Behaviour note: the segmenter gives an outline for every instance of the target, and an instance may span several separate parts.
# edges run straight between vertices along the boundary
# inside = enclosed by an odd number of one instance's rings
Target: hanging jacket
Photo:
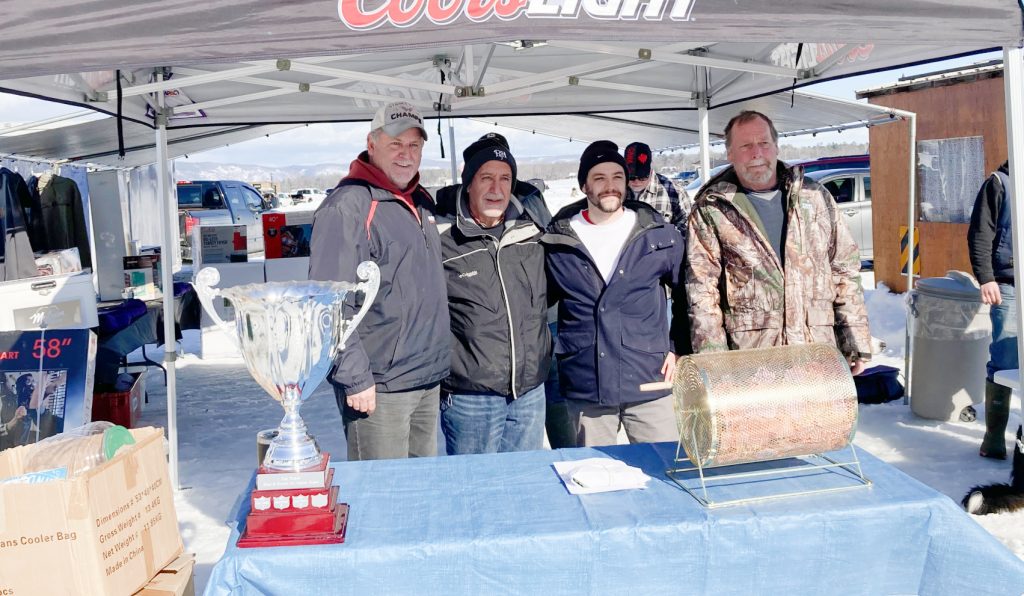
[[[23,205],[30,197],[29,189],[21,175],[6,168],[0,168],[0,193],[2,197],[0,204],[0,229],[4,238],[0,244],[0,281],[8,281],[38,276],[38,272],[34,258],[33,249],[27,233]]]
[[[551,301],[559,301],[555,353],[558,360],[561,392],[566,398],[596,402],[602,405],[614,406],[651,400],[662,396],[640,391],[640,384],[664,379],[660,371],[670,349],[678,356],[689,353],[685,314],[686,302],[682,292],[684,241],[679,231],[646,203],[626,200],[625,207],[636,212],[636,223],[621,250],[616,271],[610,281],[606,283],[594,260],[570,225],[572,217],[587,207],[587,200],[583,199],[565,207],[555,216],[541,241],[547,250],[548,289]],[[667,297],[662,285],[673,290],[673,319],[671,332],[667,320]]]
[[[515,398],[543,383],[547,377],[550,365],[551,339],[546,319],[547,307],[547,289],[543,248],[538,242],[543,232],[524,212],[518,200],[513,196],[507,209],[504,222],[494,231],[482,229],[469,214],[466,194],[462,193],[455,218],[439,218],[443,263],[447,281],[452,351],[451,374],[443,383],[443,388],[450,393],[491,393]]]
[[[32,215],[34,232],[46,245],[35,249],[51,251],[77,247],[83,268],[91,267],[91,251],[86,225],[86,218],[81,195],[77,185],[73,180],[60,176],[48,176],[35,177],[29,182],[30,189],[33,193],[33,203],[38,203],[39,214]],[[35,230],[35,226],[41,226],[41,230]]]
[[[371,307],[336,359],[332,382],[349,395],[376,385],[378,391],[389,392],[403,391],[437,384],[448,375],[450,358],[449,339],[450,330],[444,272],[441,265],[440,242],[433,214],[433,200],[415,177],[407,189],[396,189],[380,170],[369,163],[365,151],[351,164],[349,173],[316,210],[312,231],[309,279],[357,282],[357,265],[364,260],[373,260],[380,269],[380,287]],[[355,302],[345,301],[354,308],[345,310],[351,316],[362,302],[361,294]]]

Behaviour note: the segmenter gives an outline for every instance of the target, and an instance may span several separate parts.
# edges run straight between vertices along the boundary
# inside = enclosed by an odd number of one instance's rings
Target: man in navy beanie
[[[614,445],[620,428],[624,428],[631,443],[679,440],[670,395],[641,393],[640,384],[672,379],[677,354],[688,353],[686,316],[673,316],[671,332],[668,325],[666,294],[660,286],[681,291],[684,249],[682,234],[648,204],[627,199],[627,163],[612,141],[595,141],[583,151],[577,178],[586,198],[563,208],[554,218],[541,241],[546,247],[550,294],[559,301],[556,349],[560,384],[580,446]],[[686,300],[675,300],[672,307],[685,310]]]

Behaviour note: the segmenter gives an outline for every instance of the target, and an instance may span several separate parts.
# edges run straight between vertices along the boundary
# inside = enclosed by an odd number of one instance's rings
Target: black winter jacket
[[[444,270],[447,277],[448,301],[451,320],[452,372],[442,385],[445,391],[456,393],[492,393],[515,398],[543,383],[547,376],[550,364],[551,338],[546,320],[547,294],[543,248],[538,241],[543,232],[524,212],[518,200],[513,198],[506,212],[505,222],[492,231],[481,228],[469,215],[466,196],[463,192],[457,204],[458,214],[452,218],[438,218]]]
[[[640,392],[639,386],[644,383],[662,380],[660,371],[669,350],[680,356],[690,352],[683,278],[684,240],[680,232],[646,203],[626,200],[625,206],[637,213],[637,222],[620,255],[617,272],[607,285],[592,257],[570,225],[570,218],[588,205],[584,199],[564,208],[555,216],[542,240],[547,252],[549,291],[553,299],[559,300],[558,327],[555,350],[559,368],[560,389],[565,397],[613,406],[656,399],[663,395]],[[668,327],[666,294],[662,285],[673,290],[673,316],[671,334]]]
[[[994,281],[1014,285],[1012,246],[1012,229],[1006,182],[1009,170],[1007,161],[994,173],[988,177],[978,192],[972,213],[968,233],[968,241],[969,255],[975,277],[982,284]]]
[[[404,391],[437,384],[448,375],[450,356],[448,345],[449,322],[444,275],[441,267],[440,242],[433,214],[433,201],[426,190],[419,186],[413,194],[420,222],[407,204],[392,193],[364,182],[345,179],[323,202],[315,213],[312,233],[309,275],[310,280],[358,281],[355,268],[364,260],[372,260],[379,266],[381,275],[380,287],[372,306],[337,358],[332,383],[347,394],[364,390],[375,384],[378,391],[389,392]],[[367,224],[372,200],[378,201],[372,220]],[[345,312],[352,314],[361,303],[361,294],[356,303],[345,301],[353,307]]]

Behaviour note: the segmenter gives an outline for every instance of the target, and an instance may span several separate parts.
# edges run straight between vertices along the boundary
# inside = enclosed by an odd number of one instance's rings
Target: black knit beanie
[[[516,162],[507,146],[492,138],[485,136],[470,145],[463,153],[465,161],[462,172],[461,180],[464,189],[470,185],[477,171],[488,161],[502,161],[510,166],[513,181],[512,185],[514,189],[517,172]]]
[[[624,174],[627,170],[627,166],[625,160],[618,152],[618,147],[614,142],[607,140],[600,140],[592,143],[585,149],[580,158],[580,165],[578,173],[578,182],[581,190],[585,184],[588,173],[595,166],[601,163],[608,162],[613,162],[618,164],[622,167]]]

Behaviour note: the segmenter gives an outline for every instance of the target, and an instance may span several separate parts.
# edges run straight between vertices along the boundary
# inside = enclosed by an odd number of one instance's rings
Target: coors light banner
[[[676,21],[689,21],[695,0],[338,0],[338,14],[344,24],[354,30],[369,30],[385,25],[397,27],[409,27],[425,19],[436,25],[447,25],[462,18],[477,23],[495,19],[506,21],[522,17],[541,19],[577,19],[583,14],[596,19],[629,21],[670,19]]]

